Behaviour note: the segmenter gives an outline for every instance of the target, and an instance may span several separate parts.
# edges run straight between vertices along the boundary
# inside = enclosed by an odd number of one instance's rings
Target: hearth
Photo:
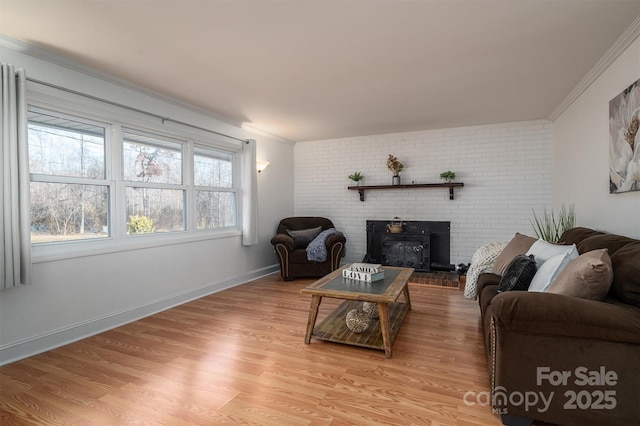
[[[393,266],[410,267],[420,272],[425,272],[433,270],[453,270],[454,266],[450,264],[450,222],[438,221],[402,221],[402,233],[390,233],[388,227],[392,221],[367,220],[366,224],[367,238],[367,253],[363,260],[367,262]]]

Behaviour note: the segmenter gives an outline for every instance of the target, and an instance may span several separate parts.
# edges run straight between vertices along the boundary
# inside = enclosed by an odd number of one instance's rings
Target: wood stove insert
[[[440,221],[402,221],[403,233],[390,233],[387,227],[392,221],[367,220],[366,224],[367,236],[367,253],[362,261],[392,266],[413,268],[419,272],[426,272],[434,270],[445,271],[455,270],[455,266],[450,264],[450,222]]]

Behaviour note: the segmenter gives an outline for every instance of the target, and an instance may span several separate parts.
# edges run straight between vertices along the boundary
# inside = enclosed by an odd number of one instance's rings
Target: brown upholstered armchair
[[[279,262],[283,279],[289,281],[295,278],[310,277],[321,277],[338,268],[340,260],[344,255],[346,239],[341,233],[330,235],[326,238],[325,245],[327,254],[325,262],[308,260],[306,248],[315,237],[323,231],[334,228],[333,223],[328,219],[321,217],[290,217],[281,220],[278,226],[276,235],[271,240]]]

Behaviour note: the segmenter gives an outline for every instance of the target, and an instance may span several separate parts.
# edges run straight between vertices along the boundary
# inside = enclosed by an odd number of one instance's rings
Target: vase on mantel
[[[394,175],[392,178],[392,185],[400,185],[400,175]]]

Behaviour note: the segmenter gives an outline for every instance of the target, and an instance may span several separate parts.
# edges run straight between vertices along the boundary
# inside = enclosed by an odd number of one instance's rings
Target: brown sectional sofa
[[[640,425],[640,240],[600,232],[586,228],[574,228],[563,233],[560,244],[576,244],[579,254],[607,247],[613,270],[613,281],[607,298],[602,302],[548,293],[518,291],[496,292],[501,276],[489,273],[480,275],[478,282],[478,293],[493,396],[492,404],[506,425],[529,425],[533,420],[562,425]]]

